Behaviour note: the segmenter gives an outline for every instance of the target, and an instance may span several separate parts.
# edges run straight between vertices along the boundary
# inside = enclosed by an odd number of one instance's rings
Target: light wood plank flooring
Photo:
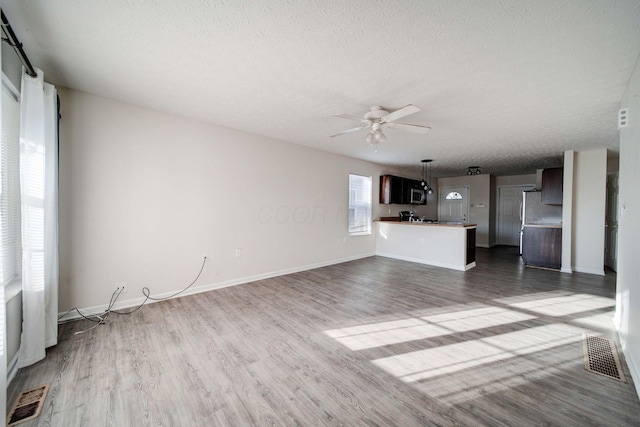
[[[59,343],[44,361],[20,371],[8,390],[8,406],[20,391],[44,383],[52,383],[41,417],[23,426],[147,426],[344,425],[413,426],[446,425],[528,426],[640,425],[640,404],[632,384],[617,382],[583,370],[582,331],[613,336],[611,318],[614,309],[615,275],[562,274],[555,272],[523,268],[515,247],[478,249],[478,266],[467,273],[378,257],[370,258],[148,305],[131,316],[112,316],[107,323],[82,336],[73,333],[92,325],[85,320],[62,324]]]

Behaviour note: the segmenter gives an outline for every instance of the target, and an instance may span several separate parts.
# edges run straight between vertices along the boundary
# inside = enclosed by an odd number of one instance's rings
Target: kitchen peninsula
[[[476,224],[456,224],[442,223],[436,224],[416,222],[405,222],[378,220],[376,224],[376,255],[447,268],[463,271],[475,267],[475,242]]]

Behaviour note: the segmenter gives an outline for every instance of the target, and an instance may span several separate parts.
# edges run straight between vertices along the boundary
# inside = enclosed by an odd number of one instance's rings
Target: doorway
[[[522,192],[534,189],[536,187],[533,185],[498,186],[498,206],[497,229],[497,237],[496,241],[498,245],[502,245],[519,246],[520,242],[521,225]]]
[[[618,190],[619,192],[618,181],[619,178],[618,173],[608,175],[607,180],[606,212],[605,225],[605,266],[617,272],[617,254],[618,232]]]
[[[468,223],[469,201],[469,186],[461,186],[459,187],[443,187],[439,189],[438,216],[438,222],[455,222]]]

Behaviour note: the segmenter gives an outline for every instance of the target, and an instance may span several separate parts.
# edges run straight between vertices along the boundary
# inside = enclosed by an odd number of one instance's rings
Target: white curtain
[[[58,166],[57,93],[55,87],[44,82],[42,70],[36,69],[38,75],[34,78],[30,77],[23,71],[21,93],[20,138],[20,173],[22,220],[22,278],[23,320],[20,352],[18,366],[22,368],[45,358],[45,348],[57,344],[58,286],[58,221],[57,214]]]

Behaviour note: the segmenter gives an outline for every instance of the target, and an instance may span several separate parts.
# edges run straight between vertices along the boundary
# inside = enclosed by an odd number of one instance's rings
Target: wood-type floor
[[[514,247],[478,249],[477,268],[461,272],[379,257],[373,257],[148,305],[131,316],[111,316],[107,323],[85,334],[73,335],[93,324],[83,320],[61,325],[59,344],[50,350],[45,360],[20,371],[8,389],[8,407],[22,390],[50,382],[51,386],[41,416],[23,426],[242,426],[257,425],[316,426],[428,426],[432,425],[497,426],[640,426],[640,404],[625,363],[623,368],[629,383],[622,383],[583,370],[582,332],[613,336],[611,318],[614,310],[615,272],[603,277],[579,273],[571,274],[524,268]]]

